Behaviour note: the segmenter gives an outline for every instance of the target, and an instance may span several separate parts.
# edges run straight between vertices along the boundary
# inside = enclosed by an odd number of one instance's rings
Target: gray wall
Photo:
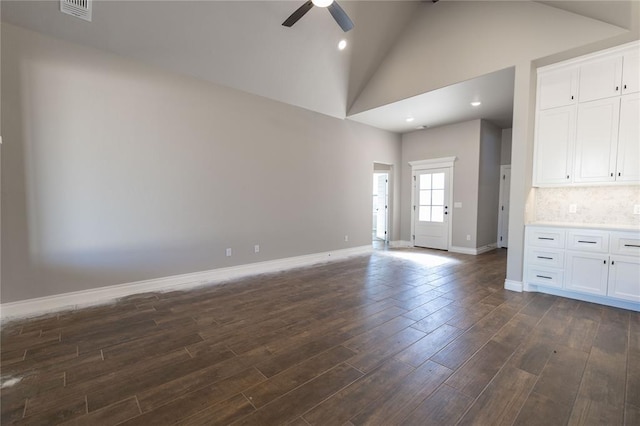
[[[411,168],[407,162],[453,156],[457,157],[454,165],[453,190],[453,201],[462,202],[462,208],[450,209],[452,216],[452,246],[471,248],[476,248],[478,196],[479,158],[480,143],[480,119],[472,121],[409,133],[402,135],[402,143],[401,224],[402,239],[409,241],[411,230]],[[471,241],[466,241],[466,235],[471,235]]]
[[[4,143],[2,157],[2,303],[190,272],[370,244],[371,234],[371,169],[374,161],[398,166],[401,137],[356,123],[340,120],[234,90],[174,75],[105,53],[45,37],[7,24],[2,24],[2,118]],[[233,257],[224,257],[226,247],[233,248]],[[253,244],[261,245],[260,254],[253,254]]]
[[[478,197],[477,240],[477,248],[496,243],[498,220],[500,173],[500,161],[502,130],[490,122],[482,120],[481,126],[479,162]]]
[[[508,129],[503,129],[501,136],[501,144],[500,165],[511,165],[512,139],[512,129],[510,128]]]

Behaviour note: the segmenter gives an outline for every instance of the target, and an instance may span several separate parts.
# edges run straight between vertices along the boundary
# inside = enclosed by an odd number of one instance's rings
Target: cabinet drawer
[[[567,248],[571,250],[600,253],[606,253],[609,249],[609,232],[593,231],[588,231],[570,231],[568,237]]]
[[[633,256],[640,256],[640,232],[611,232],[611,247],[610,249],[612,254],[617,254]]]
[[[564,252],[559,250],[531,248],[528,255],[528,262],[533,265],[536,265],[562,269],[564,266]]]
[[[533,284],[551,287],[559,288],[563,287],[564,276],[563,271],[550,269],[541,267],[530,266],[528,270],[527,281],[528,283]]]
[[[529,243],[530,245],[540,247],[564,248],[565,240],[565,233],[563,230],[549,229],[531,229]]]

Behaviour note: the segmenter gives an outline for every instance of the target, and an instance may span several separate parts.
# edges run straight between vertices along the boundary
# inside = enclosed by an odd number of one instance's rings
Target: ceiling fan
[[[308,0],[285,20],[282,25],[287,27],[291,27],[300,19],[314,6],[325,8],[327,8],[335,20],[345,33],[353,28],[354,24],[342,8],[333,0]]]

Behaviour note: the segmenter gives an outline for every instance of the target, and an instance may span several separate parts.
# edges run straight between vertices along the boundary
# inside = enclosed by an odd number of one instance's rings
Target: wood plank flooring
[[[1,335],[1,370],[3,386],[0,395],[1,424],[132,425],[180,424],[185,425],[449,425],[460,424],[491,425],[640,425],[640,313],[534,293],[516,293],[503,290],[507,252],[501,249],[474,257],[429,250],[395,249],[312,267],[244,279],[184,292],[135,295],[115,304],[67,312],[3,324]]]

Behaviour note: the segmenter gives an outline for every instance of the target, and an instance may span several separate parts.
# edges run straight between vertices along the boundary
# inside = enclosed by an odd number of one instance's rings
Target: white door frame
[[[500,165],[500,174],[499,199],[498,224],[497,239],[497,247],[500,248],[504,247],[508,247],[508,241],[501,241],[502,231],[501,227],[503,224],[503,217],[504,213],[501,207],[502,207],[504,203],[503,196],[504,188],[503,188],[505,181],[502,177],[506,174],[506,170],[511,170],[511,165]],[[506,208],[509,210],[509,205],[507,204]],[[506,225],[508,226],[508,222]]]
[[[415,173],[418,171],[434,169],[449,168],[449,204],[453,203],[454,169],[454,163],[457,157],[453,156],[451,157],[446,157],[423,160],[412,161],[408,162],[411,167],[411,204],[410,208],[411,214],[411,245],[415,248],[415,215],[416,213],[414,207],[416,202],[415,197],[415,191],[413,187]],[[448,223],[448,232],[447,251],[452,245],[452,236],[453,208],[451,208]]]

